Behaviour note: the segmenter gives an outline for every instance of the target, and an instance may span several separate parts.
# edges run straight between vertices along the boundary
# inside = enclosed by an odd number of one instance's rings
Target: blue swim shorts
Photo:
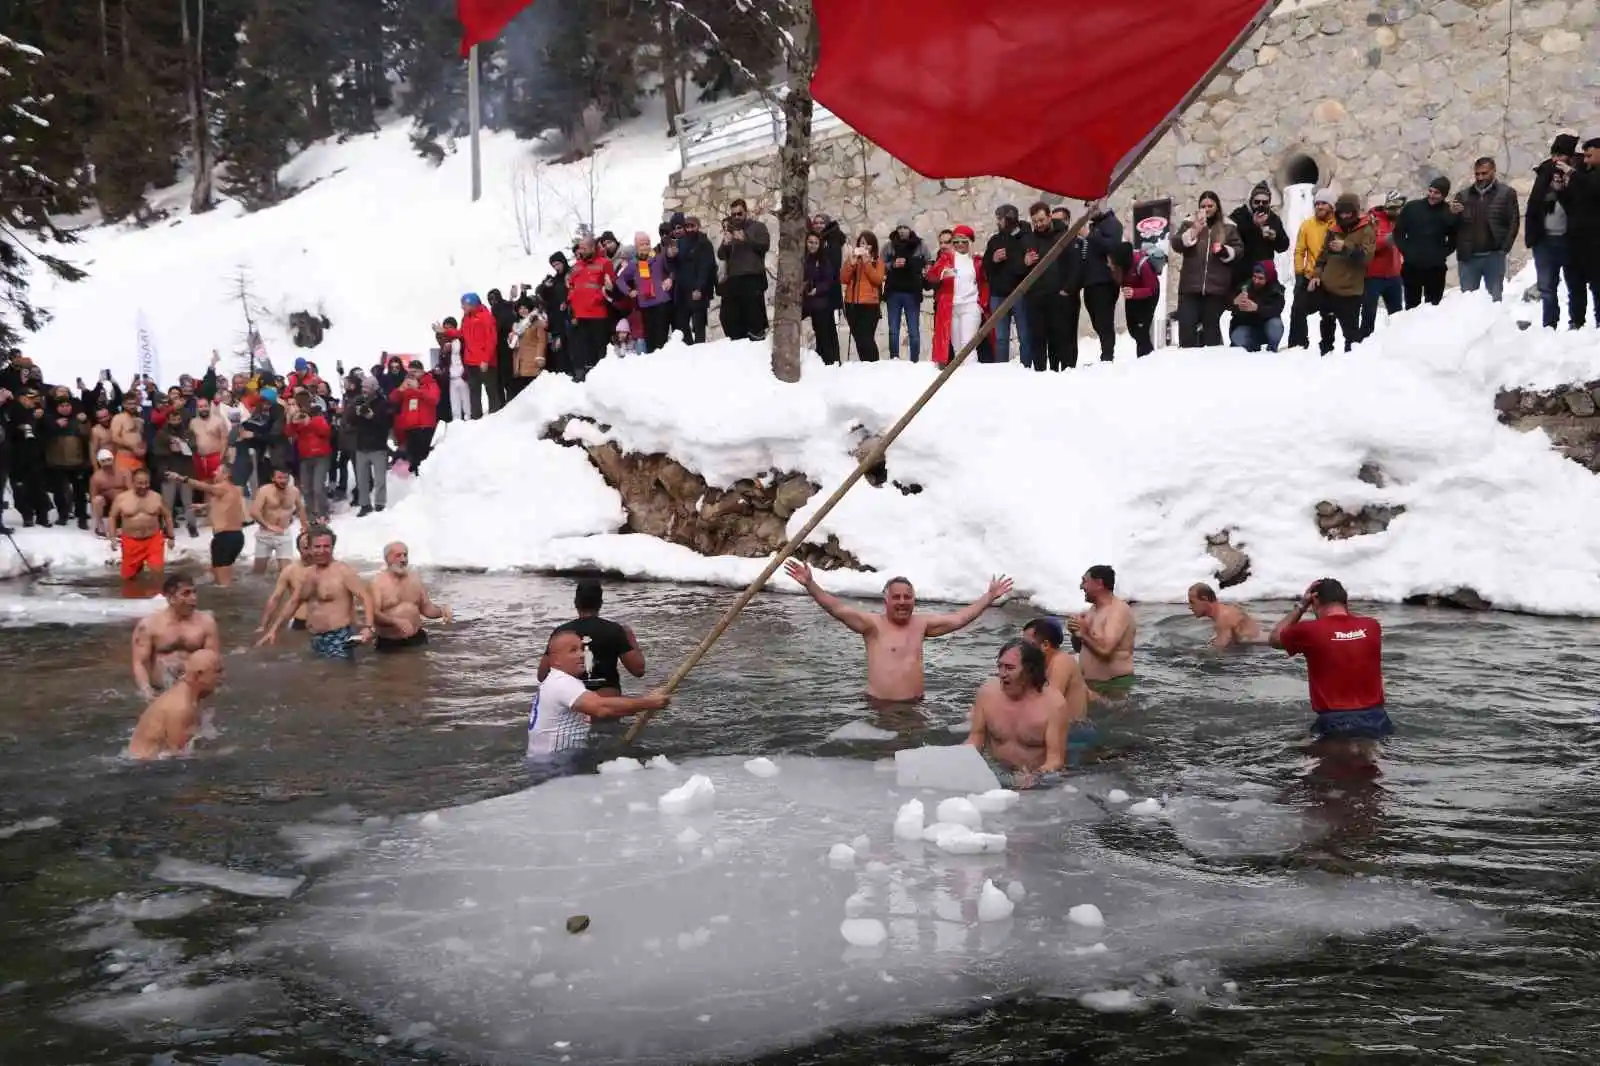
[[[1394,727],[1383,706],[1359,710],[1318,713],[1310,727],[1311,734],[1321,739],[1378,739],[1394,733]]]
[[[353,660],[355,644],[353,627],[345,626],[337,629],[311,635],[310,644],[313,652],[320,657],[330,659]]]

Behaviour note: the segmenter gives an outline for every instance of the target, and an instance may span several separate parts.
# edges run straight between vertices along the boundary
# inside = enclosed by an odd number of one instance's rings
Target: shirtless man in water
[[[374,647],[376,651],[390,651],[427,644],[427,632],[422,626],[422,619],[441,619],[447,625],[454,621],[451,609],[432,603],[421,580],[409,570],[409,551],[406,544],[396,541],[384,548],[385,569],[373,578],[370,585],[372,599],[377,611],[375,618],[376,641]]]
[[[1067,698],[1048,684],[1046,660],[1040,648],[1022,639],[1007,641],[997,657],[996,675],[979,688],[971,714],[971,730],[966,742],[1018,774],[1012,784],[1029,787],[1035,776],[1060,771],[1067,766],[1067,745],[1071,722]]]
[[[868,614],[850,607],[818,586],[808,565],[790,559],[785,568],[787,575],[801,585],[824,611],[864,638],[867,656],[867,693],[870,699],[887,703],[904,703],[920,700],[924,694],[923,647],[925,640],[953,633],[974,622],[985,610],[1011,591],[1012,583],[1008,577],[996,577],[983,597],[955,613],[920,616],[915,614],[916,603],[914,590],[908,578],[894,577],[884,586],[884,612]]]
[[[263,610],[255,632],[259,635],[265,633],[269,621],[286,596],[293,597],[298,591],[299,583],[311,568],[310,541],[307,533],[301,532],[297,538],[298,558],[280,569],[275,585]],[[306,608],[302,605],[296,612],[290,629],[305,629]]]
[[[1050,618],[1039,618],[1029,622],[1023,630],[1021,639],[1040,649],[1045,659],[1047,687],[1059,692],[1066,700],[1069,711],[1069,725],[1087,721],[1087,704],[1100,698],[1089,689],[1072,654],[1061,650],[1066,637],[1059,622]]]
[[[354,645],[373,641],[371,624],[377,616],[371,592],[354,569],[332,558],[336,537],[326,526],[315,526],[309,529],[311,568],[301,579],[295,592],[284,600],[259,641],[257,647],[274,643],[278,629],[300,603],[308,604],[307,625],[313,651],[322,658],[354,660]],[[355,625],[355,609],[358,602],[368,623],[357,632]]]
[[[165,549],[175,541],[172,517],[159,494],[151,491],[149,470],[141,467],[132,472],[131,488],[119,494],[111,504],[108,537],[121,551],[121,577],[130,582],[146,567],[153,573],[160,574],[164,569]]]
[[[168,471],[167,478],[185,483],[192,491],[209,499],[208,514],[211,531],[210,552],[214,580],[219,586],[231,585],[234,564],[243,550],[246,503],[242,489],[233,483],[228,470],[219,465],[212,469],[210,480],[183,477]]]
[[[107,536],[106,521],[112,506],[118,496],[132,486],[126,472],[117,469],[114,462],[114,452],[109,448],[101,448],[96,455],[96,468],[90,478],[88,490],[91,502],[92,528],[95,535],[102,538]]]
[[[291,486],[288,472],[275,469],[269,484],[261,486],[254,499],[251,515],[258,524],[255,538],[256,544],[253,572],[258,574],[266,572],[269,560],[277,558],[280,571],[291,562],[287,532],[289,525],[297,519],[303,531],[310,527],[302,494],[297,487]]]
[[[1098,691],[1126,691],[1134,682],[1134,664],[1133,655],[1136,627],[1131,607],[1114,595],[1116,575],[1112,566],[1098,565],[1088,568],[1080,586],[1092,610],[1067,620],[1067,629],[1081,646],[1080,665],[1085,681]]]
[[[209,650],[220,654],[220,636],[214,616],[209,612],[198,610],[196,589],[192,580],[180,575],[169,575],[164,581],[162,591],[168,606],[141,620],[135,627],[132,639],[132,670],[135,683],[141,695],[151,699],[157,691],[168,689],[182,674],[186,660],[195,652]]]
[[[1264,640],[1260,625],[1239,606],[1219,602],[1216,591],[1206,584],[1199,583],[1190,587],[1187,596],[1189,609],[1195,617],[1211,619],[1215,628],[1211,646],[1218,649],[1236,645],[1260,643]]]
[[[192,741],[202,722],[201,702],[214,693],[222,677],[222,662],[219,653],[205,648],[190,655],[177,682],[151,702],[141,716],[131,737],[127,751],[129,757],[142,760],[183,753]]]

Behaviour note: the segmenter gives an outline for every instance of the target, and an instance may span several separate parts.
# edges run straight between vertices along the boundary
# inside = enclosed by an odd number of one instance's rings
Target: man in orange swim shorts
[[[164,570],[165,550],[174,538],[172,518],[160,495],[151,491],[149,470],[141,468],[132,473],[132,487],[118,495],[111,508],[109,520],[109,539],[121,546],[121,575],[124,580],[133,580],[144,568],[158,576]]]

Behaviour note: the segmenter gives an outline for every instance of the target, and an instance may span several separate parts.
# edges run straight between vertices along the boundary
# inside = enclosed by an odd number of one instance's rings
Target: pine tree
[[[224,95],[218,139],[220,157],[228,165],[222,187],[252,210],[278,202],[289,192],[280,185],[279,172],[297,150],[315,138],[332,132],[326,110],[329,60],[312,16],[316,7],[314,0],[258,0],[240,32],[243,40],[231,85]]]

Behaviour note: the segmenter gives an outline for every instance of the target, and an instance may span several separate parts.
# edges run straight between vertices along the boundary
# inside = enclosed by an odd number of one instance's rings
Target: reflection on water
[[[1364,1061],[1545,1062],[1588,1058],[1587,1018],[1600,984],[1593,972],[1597,805],[1596,625],[1584,622],[1385,609],[1391,710],[1399,727],[1378,779],[1326,773],[1307,746],[1303,672],[1266,650],[1220,655],[1202,650],[1206,628],[1175,607],[1141,607],[1140,684],[1125,706],[1096,711],[1106,763],[1168,802],[1166,819],[1118,819],[1097,828],[1097,846],[1250,879],[1293,865],[1353,876],[1402,877],[1502,916],[1507,934],[1489,941],[1395,933],[1327,942],[1311,953],[1237,973],[1242,1007],[1107,1016],[1052,1001],[1009,1002],[975,1014],[839,1038],[770,1059],[775,1064],[942,1061],[1147,1063]],[[81,587],[65,618],[0,632],[0,1018],[0,1062],[30,1064],[259,1061],[348,1063],[432,1061],[378,1031],[359,1012],[252,965],[251,938],[294,903],[154,879],[164,859],[274,879],[317,876],[366,823],[504,794],[523,787],[524,719],[545,634],[570,615],[570,581],[459,575],[437,578],[432,591],[459,619],[421,654],[334,664],[307,659],[300,635],[247,654],[266,587],[258,581],[201,594],[222,621],[229,677],[215,704],[220,735],[200,758],[135,767],[116,758],[139,710],[127,667],[129,620],[73,627],[108,591]],[[879,714],[865,703],[858,641],[800,596],[758,599],[644,734],[636,756],[798,752],[878,758],[903,745],[956,742],[974,689],[991,667],[994,648],[1032,615],[1023,607],[991,612],[967,631],[930,647],[928,697],[915,713]],[[731,591],[639,584],[610,587],[606,614],[634,625],[650,664],[647,682],[664,678],[732,602]],[[596,730],[604,757],[621,753],[621,723]],[[111,614],[128,611],[110,592]]]

